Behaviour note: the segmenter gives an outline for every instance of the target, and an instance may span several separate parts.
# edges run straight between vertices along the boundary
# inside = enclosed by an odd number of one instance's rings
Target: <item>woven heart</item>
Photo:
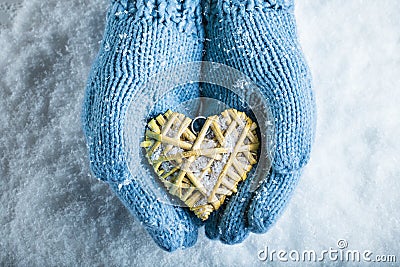
[[[157,116],[148,123],[148,128],[141,146],[146,148],[146,156],[161,180],[171,194],[180,198],[201,220],[206,220],[213,211],[218,209],[223,203],[226,197],[236,192],[238,183],[246,179],[247,174],[256,162],[256,156],[259,144],[256,132],[257,125],[245,113],[232,109],[224,110],[221,115],[208,117],[197,136],[190,128],[192,120],[184,115],[168,110],[165,114]]]

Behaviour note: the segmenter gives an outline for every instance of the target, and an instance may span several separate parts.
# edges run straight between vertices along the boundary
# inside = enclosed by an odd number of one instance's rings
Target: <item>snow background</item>
[[[145,231],[104,184],[91,177],[85,144],[80,123],[81,104],[88,72],[101,40],[107,4],[106,0],[88,0],[54,1],[31,0],[24,3],[13,16],[11,23],[0,31],[0,156],[0,265],[38,266],[43,265],[115,265],[146,266],[156,265],[241,266],[264,264],[257,259],[257,251],[267,246],[271,249],[321,250],[336,246],[337,240],[345,238],[349,244],[349,249],[370,250],[377,254],[397,254],[400,250],[400,159],[400,122],[400,30],[400,2],[393,0],[297,0],[296,12],[301,43],[312,70],[318,109],[317,135],[311,160],[285,213],[274,227],[265,235],[252,235],[242,244],[231,246],[208,240],[202,230],[197,244],[188,250],[168,253],[159,249]]]

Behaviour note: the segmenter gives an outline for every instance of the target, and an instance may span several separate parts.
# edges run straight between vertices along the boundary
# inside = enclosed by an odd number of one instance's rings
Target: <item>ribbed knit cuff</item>
[[[280,10],[288,12],[294,12],[294,0],[211,0],[208,6],[204,6],[205,13],[214,16],[220,16],[239,13],[244,12],[250,12],[258,9],[259,10],[267,11],[270,10]]]
[[[202,22],[200,0],[181,1],[177,0],[112,0],[112,6],[109,12],[109,16],[115,16],[119,18],[122,18],[126,16],[133,16],[135,21],[138,23],[146,23],[151,24],[156,22],[168,25],[171,24],[176,24],[180,31],[191,32],[201,32]]]

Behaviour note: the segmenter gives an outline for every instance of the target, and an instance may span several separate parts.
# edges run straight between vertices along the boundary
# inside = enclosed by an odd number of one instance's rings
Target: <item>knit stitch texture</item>
[[[209,238],[218,239],[227,244],[240,243],[250,232],[263,233],[267,231],[283,211],[299,179],[303,168],[309,160],[315,125],[315,106],[310,73],[297,39],[292,0],[221,0],[201,1],[137,0],[119,0],[112,3],[107,18],[107,23],[101,47],[88,81],[82,114],[83,128],[87,139],[92,170],[96,177],[107,182],[135,217],[141,222],[158,245],[168,251],[191,246],[196,242],[198,228],[201,224],[186,208],[174,207],[160,202],[133,179],[125,163],[122,131],[124,119],[132,94],[153,75],[170,67],[184,63],[204,60],[225,64],[242,72],[253,80],[267,100],[275,119],[275,137],[276,149],[271,170],[255,193],[250,191],[251,176],[239,186],[237,194],[233,195],[218,212],[214,212],[206,224],[206,234]],[[217,99],[236,109],[244,109],[238,96],[223,88],[205,84],[201,90],[196,83],[176,88],[156,104],[151,116],[200,95]],[[132,180],[130,184],[121,186],[121,181]]]
[[[224,209],[214,214],[206,224],[206,235],[213,239],[219,238],[223,243],[232,244],[241,242],[251,231],[255,233],[265,233],[277,219],[284,209],[299,179],[302,169],[308,161],[314,136],[315,122],[315,104],[311,84],[311,75],[298,42],[293,12],[293,1],[272,1],[220,1],[211,1],[207,18],[205,52],[203,60],[222,63],[241,71],[256,83],[268,101],[275,119],[275,140],[276,148],[271,171],[256,192],[249,192],[250,179],[241,184],[237,194],[231,197]],[[237,97],[224,88],[208,85],[204,85],[202,92],[203,96],[217,98],[236,108],[240,102]]]
[[[124,118],[132,95],[139,88],[153,75],[172,66],[194,61],[200,61],[202,56],[202,45],[203,31],[198,1],[142,1],[116,1],[112,3],[107,16],[107,24],[99,53],[93,65],[86,90],[82,114],[83,126],[89,149],[91,168],[96,177],[107,182],[130,211],[141,222],[158,245],[168,251],[191,246],[197,241],[198,220],[186,209],[165,204],[158,201],[156,197],[148,194],[135,177],[136,173],[130,173],[124,159],[123,132]],[[197,85],[189,85],[176,88],[166,98],[156,105],[154,112],[159,112],[199,95],[199,89]],[[122,184],[127,180],[131,180],[130,184]]]

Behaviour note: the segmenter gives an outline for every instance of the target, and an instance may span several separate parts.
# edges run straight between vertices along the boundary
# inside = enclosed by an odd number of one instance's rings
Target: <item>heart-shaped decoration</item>
[[[238,183],[246,179],[247,174],[256,162],[256,156],[259,144],[256,132],[257,125],[244,112],[240,112],[234,109],[229,109],[222,112],[219,116],[215,115],[207,118],[202,128],[198,134],[190,129],[192,120],[184,115],[168,110],[165,114],[157,116],[148,123],[148,128],[141,146],[146,148],[146,156],[161,180],[171,194],[180,198],[201,220],[206,220],[213,211],[218,209],[223,203],[226,197],[236,192]]]

